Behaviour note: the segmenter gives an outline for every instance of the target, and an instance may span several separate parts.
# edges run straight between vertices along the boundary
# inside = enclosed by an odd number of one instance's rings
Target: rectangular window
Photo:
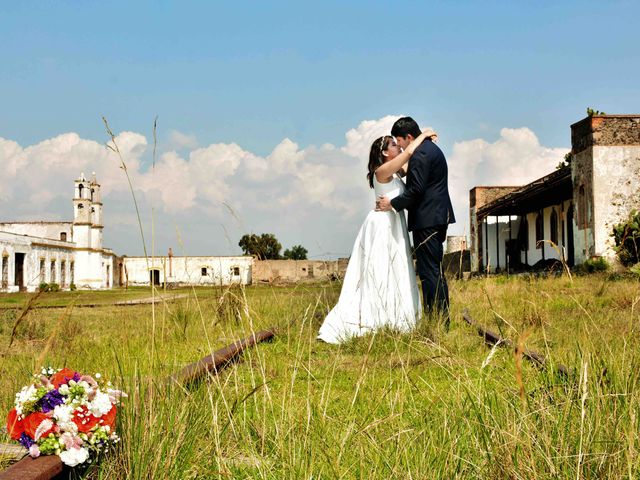
[[[60,232],[60,239],[61,241],[65,241],[66,243],[67,239],[67,232]]]
[[[202,267],[201,270],[201,276],[207,276],[207,267]]]
[[[232,268],[232,272],[233,276],[240,276],[240,268],[236,266],[235,266],[233,267]]]

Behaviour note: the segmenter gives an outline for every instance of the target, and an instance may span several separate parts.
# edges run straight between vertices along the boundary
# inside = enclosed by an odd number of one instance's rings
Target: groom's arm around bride
[[[445,156],[438,146],[427,139],[415,151],[409,162],[405,192],[390,201],[384,197],[378,200],[376,210],[387,211],[392,208],[397,211],[408,210],[408,228],[412,233],[417,262],[417,271],[422,284],[425,312],[430,313],[435,309],[445,316],[447,323],[449,306],[448,289],[442,269],[443,247],[448,224],[456,222],[448,190],[448,170]],[[391,134],[396,137],[397,143],[404,148],[421,133],[418,125],[411,117],[403,117],[395,122]]]

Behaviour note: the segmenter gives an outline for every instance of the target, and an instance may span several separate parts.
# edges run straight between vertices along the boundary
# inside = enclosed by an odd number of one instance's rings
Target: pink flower
[[[34,443],[29,449],[29,454],[32,458],[36,458],[40,456],[40,452],[41,453],[38,445]]]

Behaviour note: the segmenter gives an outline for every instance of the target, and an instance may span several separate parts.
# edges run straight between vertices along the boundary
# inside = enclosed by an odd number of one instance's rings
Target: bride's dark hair
[[[377,168],[384,163],[383,152],[387,150],[389,144],[393,137],[386,135],[375,140],[371,147],[369,158],[367,178],[371,189],[374,188],[374,184],[373,179]]]

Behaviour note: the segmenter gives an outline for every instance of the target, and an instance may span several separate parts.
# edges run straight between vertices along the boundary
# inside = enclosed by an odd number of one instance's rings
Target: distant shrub
[[[42,292],[48,292],[49,290],[49,284],[45,282],[41,282],[39,285],[39,291]]]
[[[607,271],[610,267],[609,263],[608,263],[604,257],[595,257],[588,259],[580,266],[580,270],[586,273],[590,273],[601,272]]]
[[[628,267],[640,263],[640,212],[634,210],[631,212],[627,221],[614,226],[612,234],[614,238],[616,246],[616,251],[619,259],[622,264]]]
[[[75,284],[76,283],[72,283],[69,286],[69,288],[71,291],[75,291],[77,288]]]
[[[55,283],[51,283],[47,286],[49,287],[48,290],[50,292],[56,292],[60,291],[60,287],[59,284]]]

